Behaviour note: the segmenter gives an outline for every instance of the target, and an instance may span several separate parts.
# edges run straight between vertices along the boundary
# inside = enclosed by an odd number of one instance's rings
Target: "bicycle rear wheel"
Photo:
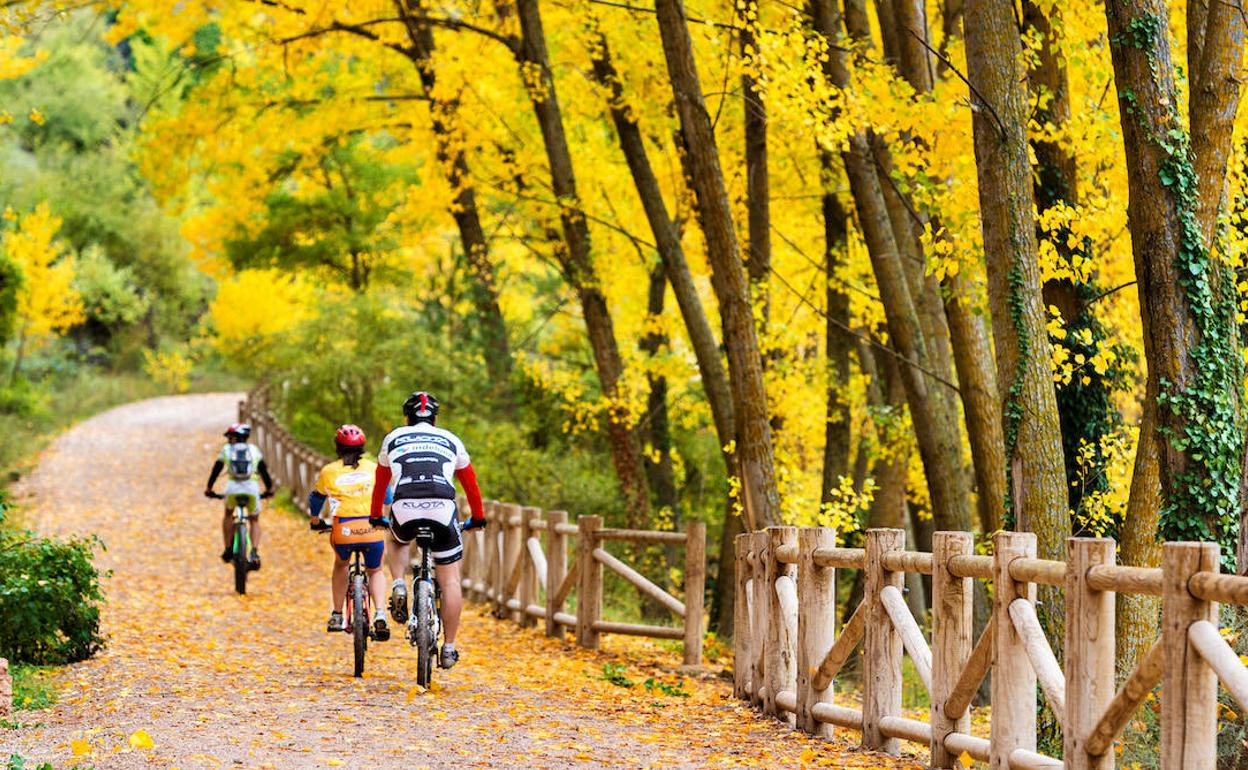
[[[235,590],[240,595],[246,594],[246,583],[249,570],[246,524],[236,522],[234,530],[234,544],[233,559]]]
[[[359,677],[363,674],[368,637],[368,622],[364,580],[361,575],[354,575],[352,579],[351,594],[351,619],[354,643],[354,676]]]
[[[436,654],[435,615],[436,611],[432,584],[425,580],[418,580],[414,587],[415,598],[416,644],[418,655],[417,684],[427,687],[430,683],[433,665]]]

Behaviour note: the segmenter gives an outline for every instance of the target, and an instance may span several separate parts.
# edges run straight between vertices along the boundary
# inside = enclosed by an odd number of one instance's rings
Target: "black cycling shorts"
[[[408,544],[417,540],[419,545],[429,549],[436,565],[446,565],[460,561],[463,557],[463,546],[459,530],[455,525],[455,514],[449,523],[439,519],[417,517],[400,522],[399,518],[407,518],[402,511],[395,510],[411,505],[414,509],[420,501],[414,500],[396,500],[392,506],[391,517],[391,531],[396,541],[402,544]],[[454,507],[453,501],[449,506]]]

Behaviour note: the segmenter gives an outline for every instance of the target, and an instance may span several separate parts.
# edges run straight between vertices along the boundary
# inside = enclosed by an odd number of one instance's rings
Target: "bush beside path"
[[[104,581],[107,600],[102,619],[109,646],[94,658],[62,670],[57,704],[41,711],[18,712],[19,728],[0,726],[0,759],[17,753],[33,764],[104,768],[478,768],[669,768],[758,767],[919,768],[916,762],[858,753],[848,741],[817,742],[757,715],[731,698],[730,686],[723,680],[683,678],[671,673],[680,656],[652,646],[609,640],[607,652],[591,653],[494,619],[470,604],[460,636],[464,659],[454,671],[436,673],[432,691],[414,686],[414,653],[400,637],[370,647],[365,679],[350,677],[349,638],[325,633],[330,551],[298,517],[279,511],[264,512],[261,572],[252,574],[247,597],[234,595],[228,567],[220,563],[220,504],[200,495],[205,477],[239,397],[231,393],[152,399],[113,409],[67,431],[46,450],[38,467],[15,491],[29,525],[47,535],[97,534],[106,546],[96,563],[113,574]],[[623,688],[603,672],[616,672],[636,684]],[[670,685],[663,688],[641,686],[650,677]]]

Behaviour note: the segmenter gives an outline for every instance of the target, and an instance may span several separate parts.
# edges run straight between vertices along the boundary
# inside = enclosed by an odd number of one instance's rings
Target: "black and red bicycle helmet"
[[[403,413],[408,420],[414,422],[424,421],[432,423],[438,414],[439,404],[436,398],[427,392],[423,391],[416,391],[410,395],[403,405]]]
[[[245,423],[234,423],[229,426],[224,434],[226,437],[235,436],[245,439],[249,437],[251,432],[251,428],[249,424]]]

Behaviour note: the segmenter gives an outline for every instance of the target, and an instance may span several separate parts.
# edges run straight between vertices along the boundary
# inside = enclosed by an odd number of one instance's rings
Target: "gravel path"
[[[239,397],[234,393],[161,398],[131,404],[87,420],[59,437],[16,491],[27,521],[46,534],[96,533],[106,546],[96,563],[110,571],[103,625],[110,644],[97,658],[67,668],[58,680],[60,699],[50,710],[17,713],[25,727],[0,730],[0,754],[84,768],[453,768],[648,768],[763,767],[918,768],[915,762],[855,753],[847,742],[814,742],[737,704],[721,679],[682,680],[691,697],[677,698],[610,684],[601,677],[605,662],[623,663],[630,678],[671,677],[679,654],[626,640],[608,640],[606,652],[592,653],[494,619],[475,606],[468,608],[459,644],[465,658],[455,670],[436,673],[432,691],[414,687],[414,652],[400,639],[370,646],[366,677],[350,677],[350,638],[327,634],[329,547],[292,514],[267,510],[262,519],[264,568],[251,576],[248,596],[234,595],[229,567],[220,563],[219,503],[202,498],[202,484]]]

